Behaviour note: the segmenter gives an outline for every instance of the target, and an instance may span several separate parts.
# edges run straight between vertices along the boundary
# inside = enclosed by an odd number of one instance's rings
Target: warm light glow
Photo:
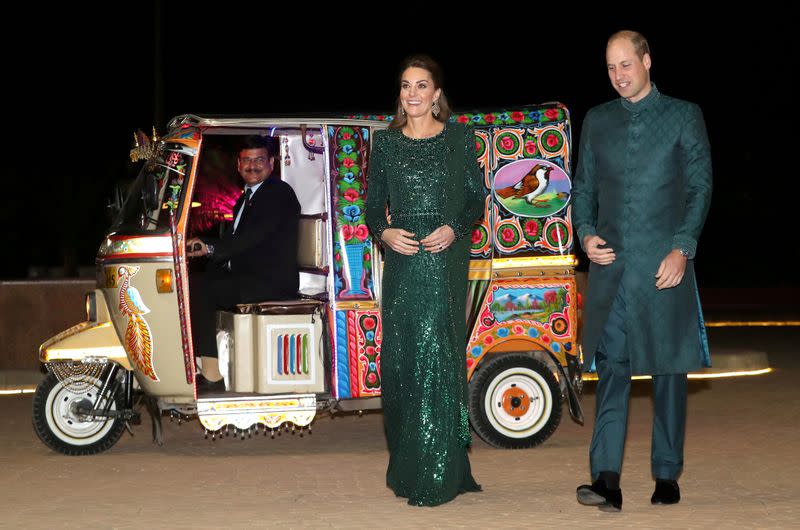
[[[169,293],[173,291],[173,286],[172,269],[157,269],[156,273],[157,293]]]
[[[196,208],[201,206],[201,202],[192,201],[191,206],[192,208]]]
[[[172,240],[170,236],[153,236],[155,237],[143,236],[120,237],[110,236],[104,243],[99,250],[100,257],[111,255],[118,254],[130,255],[128,254],[172,254]]]
[[[744,371],[727,372],[704,374],[688,374],[688,379],[708,379],[732,377],[753,376],[766,374],[771,372],[772,368],[765,368],[763,369]]]
[[[0,390],[0,395],[12,395],[29,394],[35,392],[35,388],[25,387],[27,388],[14,388],[10,389]]]
[[[694,380],[707,379],[738,377],[763,375],[772,372],[772,368],[768,368],[745,371],[734,371],[715,373],[689,373],[686,378]],[[598,377],[596,373],[587,373],[582,375],[582,381],[597,381]],[[637,375],[631,377],[631,380],[646,380],[653,378],[649,375]]]
[[[571,267],[576,265],[577,261],[575,255],[566,255],[562,256],[539,256],[512,258],[492,259],[492,268],[497,269],[531,267],[552,267],[567,266]]]
[[[112,347],[89,347],[67,348],[47,349],[45,353],[45,357],[44,361],[63,360],[68,360],[88,357],[111,358],[125,358],[125,352],[122,346],[114,346]]]
[[[705,322],[705,327],[760,327],[783,326],[800,326],[800,320],[792,320],[780,321],[776,320],[774,321],[729,321],[709,322]]]

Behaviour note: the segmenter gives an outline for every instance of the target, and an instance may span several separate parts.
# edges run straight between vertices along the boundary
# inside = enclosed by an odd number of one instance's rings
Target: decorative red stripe
[[[288,335],[284,335],[283,339],[284,343],[284,360],[283,358],[284,364],[284,374],[289,374],[289,357],[290,353],[289,344],[289,340]]]

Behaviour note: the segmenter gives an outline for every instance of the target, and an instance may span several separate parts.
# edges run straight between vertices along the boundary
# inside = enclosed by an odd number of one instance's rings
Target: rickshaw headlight
[[[86,294],[85,301],[86,317],[88,321],[92,322],[97,321],[97,314],[96,293],[93,291]]]
[[[158,293],[169,293],[173,291],[173,282],[172,273],[171,269],[158,269],[156,272],[156,284]]]

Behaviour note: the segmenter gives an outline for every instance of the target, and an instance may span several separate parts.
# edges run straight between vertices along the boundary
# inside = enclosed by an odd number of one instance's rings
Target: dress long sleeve
[[[372,148],[368,167],[369,175],[365,213],[366,222],[376,240],[381,241],[382,234],[389,226],[386,217],[386,207],[389,193],[385,170],[385,156],[383,131],[375,131],[373,135]]]
[[[463,149],[460,153],[454,153],[454,156],[464,156],[464,198],[463,209],[445,223],[453,229],[456,239],[460,239],[470,233],[475,221],[482,214],[484,207],[485,193],[482,182],[483,178],[476,157],[474,128],[465,126]]]

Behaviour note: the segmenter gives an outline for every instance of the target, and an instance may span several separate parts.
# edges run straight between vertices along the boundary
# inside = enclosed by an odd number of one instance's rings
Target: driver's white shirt
[[[243,211],[245,206],[245,201],[243,201],[241,206],[238,211],[234,221],[233,233],[235,233],[237,228]],[[257,190],[263,183],[263,181],[251,186],[246,186],[244,192],[245,194],[248,188],[252,190],[251,197],[251,201],[253,196]]]

